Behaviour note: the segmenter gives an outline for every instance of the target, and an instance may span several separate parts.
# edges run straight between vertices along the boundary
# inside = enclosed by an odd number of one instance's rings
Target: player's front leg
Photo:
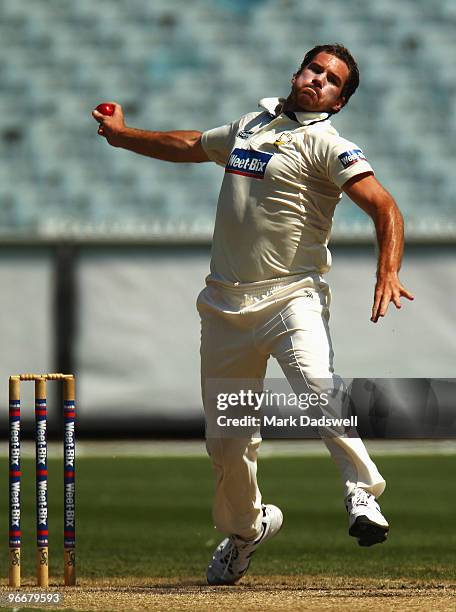
[[[229,389],[230,393],[241,392],[242,385],[248,381],[254,386],[254,391],[261,391],[265,374],[267,359],[252,346],[251,333],[231,324],[227,319],[200,311],[202,322],[201,351],[201,373],[203,400],[206,422],[206,446],[213,464],[216,481],[216,490],[213,508],[214,527],[228,535],[215,549],[207,569],[207,579],[210,585],[225,585],[234,584],[242,578],[249,568],[251,557],[258,547],[280,531],[283,519],[281,511],[271,504],[263,504],[257,481],[257,453],[261,440],[258,427],[254,426],[251,431],[246,426],[242,432],[227,434],[221,426],[217,426],[217,417],[225,413],[218,409],[220,397]]]

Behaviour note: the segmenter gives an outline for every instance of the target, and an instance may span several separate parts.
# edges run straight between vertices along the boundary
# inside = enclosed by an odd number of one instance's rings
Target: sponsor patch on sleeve
[[[354,149],[352,150],[346,151],[338,156],[338,160],[339,159],[344,169],[348,168],[357,162],[362,160],[366,160],[366,157],[361,149]]]
[[[225,168],[225,172],[236,174],[258,179],[264,179],[266,168],[272,156],[272,154],[246,149],[235,148],[232,152]]]

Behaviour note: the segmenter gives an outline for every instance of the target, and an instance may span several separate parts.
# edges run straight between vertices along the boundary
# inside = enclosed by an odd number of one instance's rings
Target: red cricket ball
[[[112,116],[114,112],[115,108],[113,104],[106,103],[102,103],[97,106],[95,110],[106,116]]]

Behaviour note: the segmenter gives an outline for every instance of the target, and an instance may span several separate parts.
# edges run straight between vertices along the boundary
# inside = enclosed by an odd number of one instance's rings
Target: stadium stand
[[[456,10],[454,1],[393,0],[371,3],[360,0],[278,0],[191,0],[153,0],[61,2],[57,0],[3,0],[0,27],[0,128],[1,188],[0,226],[2,233],[31,232],[40,235],[86,232],[145,232],[174,226],[210,235],[221,171],[209,164],[176,168],[120,151],[113,152],[97,135],[89,111],[101,100],[116,100],[124,106],[129,124],[151,129],[208,129],[255,109],[259,97],[287,94],[290,77],[307,49],[320,42],[343,41],[359,59],[362,85],[346,110],[333,120],[341,133],[363,146],[379,177],[400,203],[410,235],[455,235],[456,176],[453,170],[456,159],[455,74],[452,68],[456,54]],[[336,212],[336,233],[350,235],[371,231],[365,215],[346,202]]]

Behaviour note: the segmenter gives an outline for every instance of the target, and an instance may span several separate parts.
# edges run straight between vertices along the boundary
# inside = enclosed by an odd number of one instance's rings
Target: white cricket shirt
[[[331,124],[327,113],[297,112],[295,121],[281,112],[283,99],[267,98],[259,101],[263,111],[247,114],[236,122],[203,132],[202,146],[211,160],[225,167],[225,173],[219,196],[213,240],[210,279],[230,283],[250,283],[296,275],[323,274],[329,270],[332,258],[327,247],[335,208],[341,197],[341,187],[352,177],[372,170],[361,149],[355,144],[341,137]]]

